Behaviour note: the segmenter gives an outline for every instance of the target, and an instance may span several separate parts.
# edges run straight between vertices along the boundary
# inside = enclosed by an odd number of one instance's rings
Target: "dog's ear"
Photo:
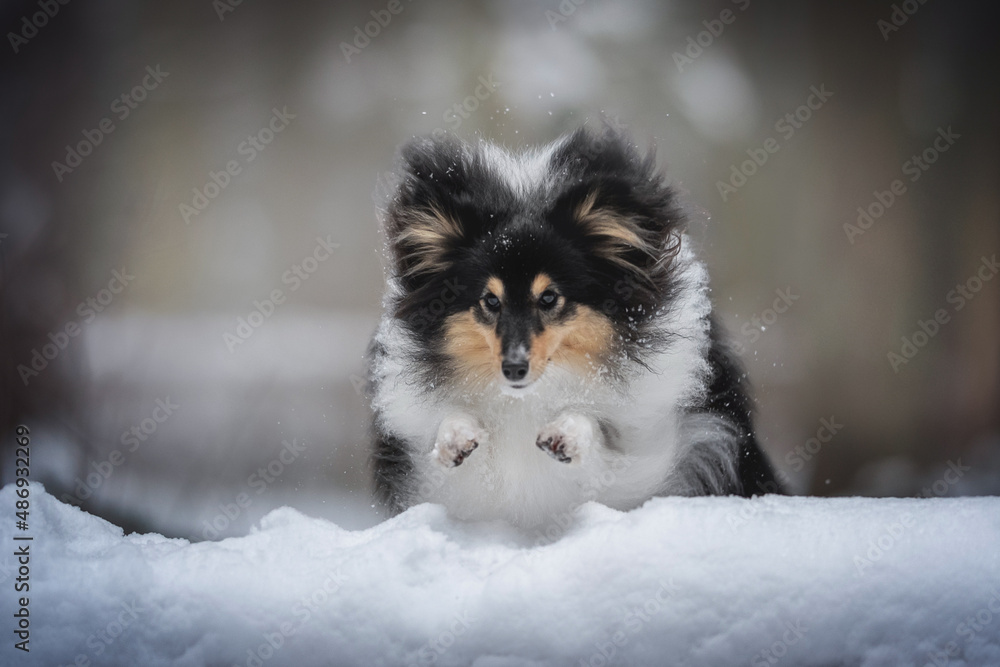
[[[651,269],[658,263],[668,258],[679,249],[679,239],[672,237],[670,241],[677,241],[674,245],[668,246],[659,226],[648,224],[641,214],[606,198],[602,198],[600,186],[596,185],[585,194],[573,207],[571,217],[589,243],[589,249],[595,255],[615,264],[625,271],[647,280],[651,279]]]
[[[566,174],[569,184],[557,201],[555,218],[564,233],[574,238],[589,253],[615,268],[610,272],[643,282],[651,287],[664,285],[673,257],[679,252],[681,235],[684,222],[673,193],[657,170],[654,151],[643,158],[626,137],[609,127],[601,135],[579,129],[553,156],[553,172]]]
[[[463,240],[463,230],[459,222],[450,214],[434,206],[408,206],[398,208],[392,217],[394,230],[390,235],[390,242],[393,255],[400,277],[406,280],[418,278],[423,275],[442,271],[449,266],[448,256]]]
[[[385,224],[385,230],[399,278],[408,282],[417,281],[428,274],[442,271],[447,268],[452,251],[465,243],[467,234],[455,205],[456,198],[468,189],[466,152],[460,142],[450,137],[442,139],[415,139],[403,147],[399,183],[395,194],[388,208]]]

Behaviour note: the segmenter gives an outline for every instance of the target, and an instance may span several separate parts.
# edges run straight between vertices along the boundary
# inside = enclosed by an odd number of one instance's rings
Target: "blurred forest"
[[[351,528],[379,520],[368,494],[365,403],[360,393],[364,349],[378,318],[384,275],[375,204],[400,142],[441,129],[520,148],[605,119],[627,127],[641,146],[652,146],[689,208],[692,235],[712,273],[714,301],[756,384],[759,429],[768,452],[796,492],[820,495],[964,495],[1000,493],[1000,320],[998,160],[998,40],[984,3],[551,0],[243,2],[237,0],[52,2],[4,2],[0,74],[0,315],[2,484],[13,480],[13,427],[22,422],[32,428],[32,475],[52,493],[130,529],[201,539],[243,532],[267,510],[286,504]]]

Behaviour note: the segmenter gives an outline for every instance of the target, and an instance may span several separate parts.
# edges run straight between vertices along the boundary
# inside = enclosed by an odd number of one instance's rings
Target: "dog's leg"
[[[542,428],[536,439],[536,446],[557,460],[564,463],[578,463],[603,442],[604,437],[600,426],[594,418],[573,412],[566,412]]]
[[[449,468],[458,466],[481,444],[486,442],[487,434],[479,425],[477,420],[469,415],[457,414],[445,418],[439,427],[432,457],[442,465]]]

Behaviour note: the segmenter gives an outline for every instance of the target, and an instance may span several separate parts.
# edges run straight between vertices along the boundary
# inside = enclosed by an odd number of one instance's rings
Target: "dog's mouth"
[[[534,383],[522,383],[516,384],[504,383],[499,385],[499,393],[504,396],[519,399],[523,399],[533,394],[535,389]]]
[[[531,376],[514,380],[502,377],[500,379],[499,386],[502,393],[509,395],[522,395],[528,392],[539,378]]]

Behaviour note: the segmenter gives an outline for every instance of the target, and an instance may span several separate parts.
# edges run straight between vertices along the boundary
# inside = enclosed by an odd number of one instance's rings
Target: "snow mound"
[[[0,490],[2,558],[0,569],[3,665],[247,665],[474,665],[478,667],[525,665],[1000,665],[1000,498],[930,499],[658,498],[627,514],[591,503],[532,535],[496,523],[463,523],[449,519],[439,506],[422,505],[370,529],[352,532],[287,508],[270,512],[248,536],[198,544],[154,535],[124,535],[119,528],[53,498],[37,484],[31,487],[30,531],[14,531],[14,486]],[[30,535],[30,654],[14,649],[15,578],[14,537]]]

